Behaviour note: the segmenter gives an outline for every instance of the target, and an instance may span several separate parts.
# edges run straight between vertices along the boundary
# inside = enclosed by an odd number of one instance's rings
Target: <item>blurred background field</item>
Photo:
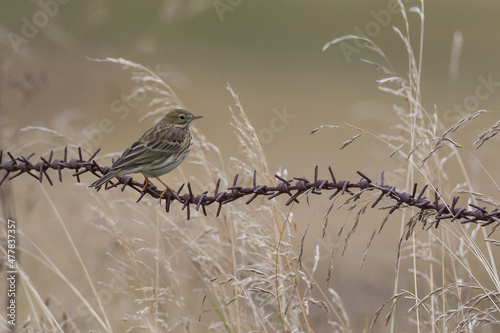
[[[342,36],[364,32],[383,49],[398,74],[406,77],[408,69],[407,50],[391,26],[405,27],[401,15],[392,14],[382,23],[377,19],[394,1],[207,1],[203,0],[125,1],[73,1],[57,5],[45,24],[29,37],[23,35],[23,24],[41,19],[42,8],[39,1],[5,2],[0,15],[0,148],[26,155],[35,151],[37,156],[51,149],[69,144],[84,145],[92,150],[102,148],[100,156],[121,152],[152,125],[152,119],[140,120],[150,110],[148,94],[137,104],[127,104],[126,98],[137,86],[119,65],[92,61],[88,59],[125,58],[150,68],[172,86],[187,109],[205,117],[193,125],[220,149],[225,171],[230,175],[241,171],[229,158],[245,159],[231,124],[230,106],[234,109],[234,100],[226,88],[228,83],[238,95],[249,119],[260,137],[271,174],[286,168],[289,176],[312,177],[315,165],[319,165],[321,177],[328,177],[327,167],[332,166],[338,179],[358,180],[357,169],[376,179],[384,169],[393,184],[404,189],[404,179],[397,173],[402,161],[389,157],[391,149],[366,135],[344,150],[338,148],[356,132],[343,129],[326,129],[310,136],[312,130],[323,124],[340,125],[348,123],[377,134],[399,135],[393,104],[405,102],[379,90],[375,81],[383,76],[373,66],[360,62],[360,58],[382,61],[377,55],[348,41],[358,52],[347,56],[338,45],[322,50],[325,43]],[[464,115],[480,109],[497,111],[500,103],[500,46],[498,42],[500,3],[496,1],[447,1],[425,2],[425,31],[421,88],[424,107],[430,112],[436,111],[445,126],[450,127]],[[304,245],[304,256],[312,266],[316,245],[320,247],[321,255],[315,277],[319,289],[325,290],[331,248],[336,247],[330,287],[338,292],[344,304],[354,332],[361,332],[380,306],[392,296],[401,219],[393,216],[370,247],[366,261],[360,267],[367,242],[385,215],[375,210],[360,222],[343,257],[344,235],[337,237],[340,227],[351,228],[354,213],[333,210],[326,236],[322,238],[323,217],[330,204],[325,194],[293,206],[293,221],[299,237],[310,226]],[[135,193],[89,193],[85,186],[96,180],[88,175],[82,178],[84,185],[75,187],[75,180],[66,173],[63,183],[40,185],[31,177],[21,177],[10,182],[20,230],[53,261],[86,297],[93,298],[81,271],[73,266],[75,258],[54,211],[40,187],[45,188],[74,240],[92,279],[112,284],[116,282],[109,270],[120,257],[119,242],[97,228],[105,218],[90,208],[108,200],[135,199]],[[97,328],[85,320],[89,315],[65,284],[36,259],[26,255],[26,270],[40,295],[59,300],[58,305],[73,316],[82,331]],[[477,152],[472,145],[478,134],[498,120],[498,112],[479,117],[456,133],[455,140],[474,155],[486,170],[494,173],[499,160],[494,151],[498,143],[495,138]],[[186,317],[197,319],[203,308],[203,291],[191,269],[183,273],[189,282],[179,287],[185,295],[192,295]],[[133,200],[122,202],[136,213],[125,227],[129,233],[150,237],[154,231],[137,222],[164,209],[156,204],[131,208]],[[108,315],[116,332],[125,331],[129,326],[121,318],[136,307],[113,296]],[[472,158],[465,158],[476,191],[495,196],[498,192]],[[197,178],[201,168],[188,159],[180,168],[162,178],[167,182],[180,184]],[[178,206],[173,208],[172,217],[178,227],[196,231],[196,221],[186,221]],[[322,311],[312,305],[310,319],[318,332],[327,331]],[[446,170],[448,191],[463,181],[454,163]],[[25,126],[38,126],[56,130],[73,141],[33,131],[19,132]],[[462,36],[463,42],[458,65],[451,64],[453,36]],[[409,14],[416,51],[420,26],[416,14]],[[213,190],[214,182],[199,179],[194,191]],[[489,77],[495,84],[480,91],[490,93],[484,98],[477,97],[477,90]],[[398,321],[399,332],[415,331],[406,317]],[[19,320],[27,320],[28,304],[19,307]],[[194,322],[190,331],[203,332],[207,327]],[[411,288],[413,280],[402,280],[399,288]],[[12,33],[24,40],[13,47]],[[109,119],[104,130],[97,131],[103,119]],[[382,332],[389,329],[379,323],[376,329]],[[26,240],[22,244],[31,250],[34,246]],[[172,249],[172,261],[180,260]],[[419,230],[419,237],[427,238],[426,233]],[[300,239],[296,239],[295,248],[299,251]],[[181,331],[186,328],[174,327],[172,331]],[[214,206],[208,214],[216,215]],[[100,164],[111,163],[109,157]],[[98,285],[105,289],[120,288]],[[231,204],[223,209],[231,212]]]

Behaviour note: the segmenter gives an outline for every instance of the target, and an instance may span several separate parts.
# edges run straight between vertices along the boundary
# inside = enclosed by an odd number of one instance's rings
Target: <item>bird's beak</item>
[[[203,118],[204,117],[199,115],[195,115],[191,117],[191,121],[192,120]]]

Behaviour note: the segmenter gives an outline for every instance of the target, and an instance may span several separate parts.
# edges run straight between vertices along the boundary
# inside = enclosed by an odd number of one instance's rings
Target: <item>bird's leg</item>
[[[157,176],[154,177],[162,184],[167,188],[162,192],[162,194],[160,196],[160,202],[161,200],[167,191],[170,190],[176,194],[178,193],[176,192],[172,189]]]
[[[145,184],[142,190],[144,192],[146,189],[148,185],[152,185],[153,184],[149,179],[148,177],[144,176],[145,178]]]

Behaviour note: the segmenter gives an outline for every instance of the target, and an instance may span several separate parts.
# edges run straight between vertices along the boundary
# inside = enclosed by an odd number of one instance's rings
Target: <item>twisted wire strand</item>
[[[499,222],[500,210],[496,208],[490,211],[485,207],[469,204],[472,209],[468,209],[458,206],[459,196],[453,198],[451,205],[442,202],[441,197],[436,189],[433,199],[427,199],[424,195],[428,187],[426,184],[417,194],[418,183],[414,183],[412,194],[399,191],[393,186],[384,183],[384,175],[382,171],[380,183],[374,182],[360,171],[356,171],[361,178],[356,182],[336,179],[331,167],[328,168],[331,180],[318,178],[319,167],[315,166],[313,182],[304,177],[295,177],[286,180],[278,175],[274,176],[280,181],[276,186],[261,185],[257,184],[257,174],[254,170],[252,187],[246,187],[238,186],[238,173],[234,177],[232,185],[225,190],[220,189],[221,179],[218,180],[212,195],[207,191],[200,194],[194,194],[190,183],[183,184],[176,193],[170,190],[162,198],[165,202],[165,211],[169,212],[171,203],[176,201],[183,205],[181,209],[186,210],[187,220],[191,215],[192,206],[207,216],[206,207],[213,204],[218,204],[216,216],[219,216],[223,205],[244,197],[250,197],[245,204],[250,204],[256,197],[265,196],[270,200],[282,195],[288,195],[287,206],[294,202],[299,203],[298,198],[301,194],[309,193],[319,195],[326,191],[333,191],[329,198],[330,200],[339,194],[350,194],[356,202],[366,190],[379,190],[381,192],[370,208],[375,208],[384,197],[389,199],[394,203],[390,206],[389,214],[393,213],[404,205],[419,209],[419,219],[423,217],[425,212],[432,212],[435,220],[435,228],[439,226],[440,221],[447,220],[451,222],[459,221],[463,224],[468,223],[477,223],[484,226]],[[45,177],[52,186],[54,184],[47,170],[57,170],[60,183],[62,180],[62,170],[67,169],[76,171],[71,175],[79,182],[82,174],[91,173],[98,177],[109,172],[110,166],[101,167],[94,159],[101,149],[97,150],[84,161],[81,148],[78,148],[78,158],[68,159],[68,152],[66,146],[63,159],[54,159],[53,151],[50,152],[48,159],[42,157],[36,162],[29,161],[35,154],[15,157],[9,152],[5,153],[0,149],[0,170],[5,170],[5,175],[0,181],[0,187],[6,179],[11,180],[23,174],[28,174],[41,182]],[[158,199],[163,192],[154,185],[148,185],[144,188],[144,183],[137,182],[131,176],[125,175],[114,178],[113,183],[106,183],[105,190],[121,186],[121,192],[128,186],[140,193],[137,203],[147,194]]]

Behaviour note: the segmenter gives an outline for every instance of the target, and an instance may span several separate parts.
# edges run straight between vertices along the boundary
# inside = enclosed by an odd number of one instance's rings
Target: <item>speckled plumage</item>
[[[98,189],[103,185],[114,177],[132,173],[142,173],[146,178],[148,184],[148,177],[158,177],[171,171],[184,161],[191,150],[193,142],[190,124],[192,120],[201,118],[201,116],[196,116],[185,110],[181,109],[177,109],[170,112],[152,128],[147,131],[135,142],[128,148],[124,152],[116,162],[112,166],[109,172],[101,178],[89,186]]]

